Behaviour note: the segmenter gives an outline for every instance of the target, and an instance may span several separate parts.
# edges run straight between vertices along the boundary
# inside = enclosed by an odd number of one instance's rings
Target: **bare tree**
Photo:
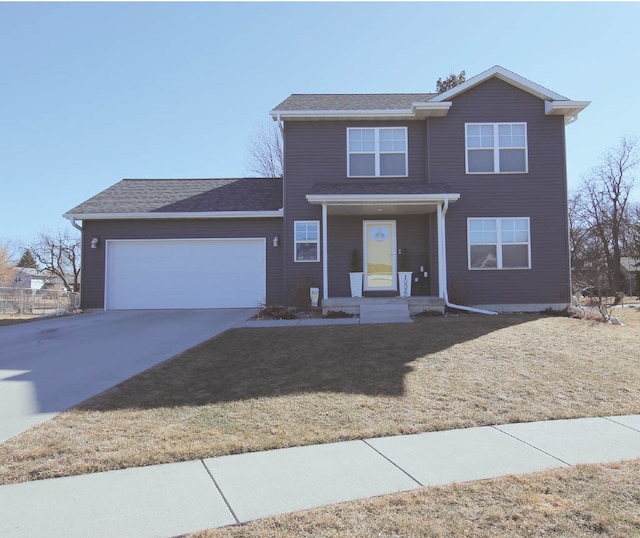
[[[630,222],[629,256],[640,259],[640,203],[637,203],[631,206],[630,215],[631,213]]]
[[[249,161],[248,166],[250,173],[262,177],[278,178],[282,177],[284,168],[284,156],[282,134],[279,127],[275,122],[261,124],[249,141],[248,147],[249,155]]]
[[[579,216],[580,226],[585,235],[582,239],[582,244],[589,242],[597,251],[600,264],[606,268],[606,278],[611,292],[616,293],[622,290],[621,266],[620,260],[624,252],[628,250],[630,229],[629,198],[635,184],[634,170],[640,162],[640,155],[636,140],[623,137],[618,146],[608,149],[603,153],[600,164],[594,167],[584,179],[579,192],[575,214]],[[578,233],[576,239],[581,238]]]
[[[6,245],[0,243],[0,286],[9,284],[12,279],[14,274],[14,268],[10,258],[9,249]]]
[[[42,232],[38,238],[28,246],[42,273],[50,277],[59,277],[68,291],[79,291],[79,286],[81,241],[80,236],[67,230],[59,231],[53,233]]]

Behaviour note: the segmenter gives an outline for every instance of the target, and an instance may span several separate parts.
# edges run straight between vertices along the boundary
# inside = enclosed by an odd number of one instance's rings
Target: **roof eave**
[[[565,124],[570,124],[577,120],[578,114],[592,103],[589,101],[582,101],[561,100],[557,101],[545,101],[545,115],[560,115],[564,116]]]
[[[412,104],[411,109],[388,109],[366,110],[271,110],[270,114],[274,120],[322,120],[359,119],[363,120],[390,119],[404,120],[409,119],[420,119],[432,116],[437,117],[446,116],[452,103],[417,102]]]
[[[145,212],[123,213],[66,213],[62,216],[67,219],[83,220],[137,220],[142,219],[146,220],[155,219],[207,219],[230,218],[281,218],[283,215],[283,209],[278,210],[258,211],[220,211],[198,212]]]
[[[311,204],[318,204],[337,205],[346,204],[351,205],[375,203],[385,203],[413,205],[422,205],[428,203],[441,203],[447,200],[451,202],[457,201],[460,197],[460,193],[439,193],[437,194],[351,194],[347,195],[333,194],[310,194],[306,195],[307,201]]]

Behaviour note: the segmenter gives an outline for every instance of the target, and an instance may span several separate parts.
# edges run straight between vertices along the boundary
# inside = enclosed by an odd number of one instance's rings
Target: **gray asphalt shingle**
[[[282,208],[282,178],[244,178],[242,179],[124,179],[67,212],[70,215],[84,214],[178,212],[243,211],[263,211],[278,210]]]
[[[411,109],[414,102],[425,102],[438,95],[434,93],[400,93],[398,94],[292,94],[272,110],[279,111],[299,111],[322,110],[404,110]]]

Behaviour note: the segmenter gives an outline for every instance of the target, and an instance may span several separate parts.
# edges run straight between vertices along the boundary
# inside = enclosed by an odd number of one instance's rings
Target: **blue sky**
[[[569,186],[574,187],[607,147],[616,145],[622,135],[638,136],[640,121],[640,75],[636,65],[640,46],[640,3],[459,3],[0,3],[0,242],[28,242],[42,231],[71,227],[61,214],[124,177],[241,177],[247,175],[248,140],[260,124],[269,121],[268,111],[292,93],[407,92],[434,91],[437,78],[466,69],[467,78],[498,64],[572,99],[593,101],[576,123],[567,127]]]

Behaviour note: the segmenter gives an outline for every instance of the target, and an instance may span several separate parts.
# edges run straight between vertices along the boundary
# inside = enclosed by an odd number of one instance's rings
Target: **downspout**
[[[279,111],[276,115],[276,122],[281,133],[282,135],[284,132],[284,122],[282,122]]]
[[[440,261],[439,273],[441,273],[441,277],[443,297],[445,301],[445,305],[448,307],[470,312],[489,315],[497,315],[498,312],[454,304],[449,301],[448,296],[447,268],[446,267],[446,242],[445,217],[448,210],[449,202],[448,198],[445,198],[443,204],[440,217],[441,216],[438,228],[439,228]]]
[[[66,217],[70,222],[72,226],[82,232],[82,228],[81,226],[77,224],[76,219],[73,217]]]

